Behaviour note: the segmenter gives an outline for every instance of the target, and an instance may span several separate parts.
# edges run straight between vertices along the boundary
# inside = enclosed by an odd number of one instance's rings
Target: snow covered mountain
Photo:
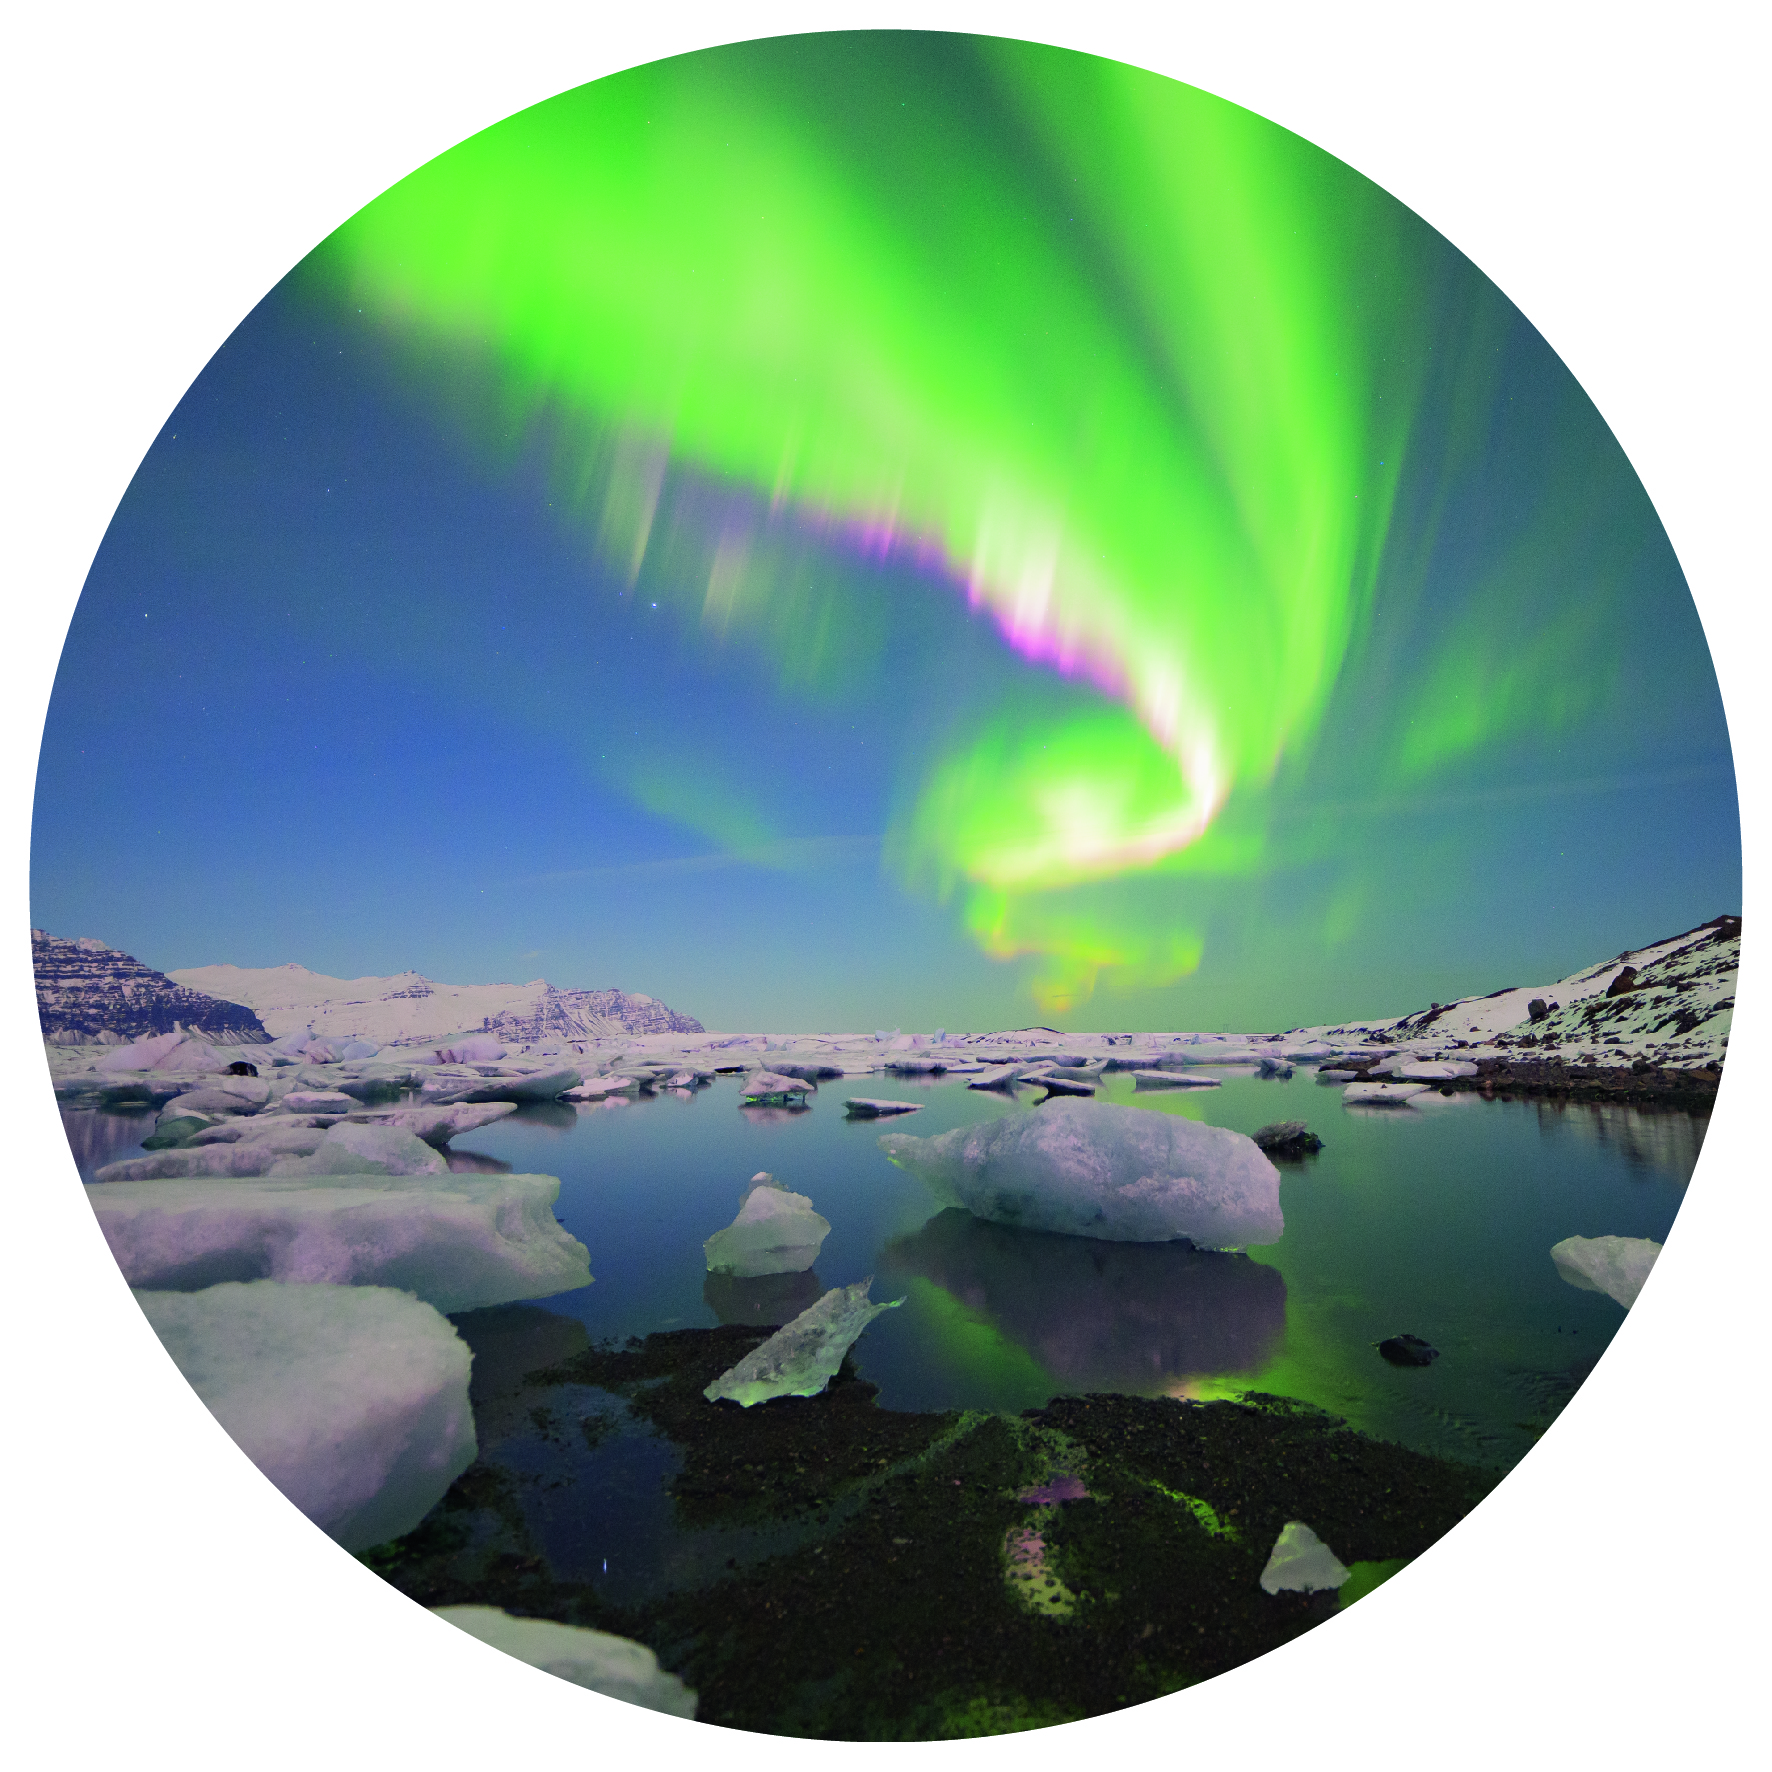
[[[1423,1053],[1478,1048],[1506,1053],[1557,1055],[1576,1062],[1601,1065],[1639,1060],[1687,1067],[1722,1063],[1727,1047],[1739,965],[1741,918],[1725,914],[1680,934],[1622,954],[1552,983],[1511,988],[1428,1008],[1394,1020],[1355,1023],[1313,1031],[1329,1036],[1356,1034]]]
[[[45,1037],[60,1043],[101,1040],[123,1043],[145,1035],[171,1032],[176,1025],[236,1044],[262,1042],[270,1037],[257,1015],[237,1000],[224,1000],[146,967],[137,959],[92,938],[66,939],[32,928],[32,950],[40,1021]]]
[[[218,965],[178,970],[168,975],[182,984],[254,1010],[274,1038],[311,1025],[317,1035],[357,1038],[385,1045],[438,1040],[485,1030],[512,1044],[548,1037],[583,1038],[600,1034],[700,1033],[702,1025],[648,996],[617,991],[561,991],[540,978],[524,984],[452,985],[425,978],[417,972],[345,980],[319,974],[293,963],[265,969]]]

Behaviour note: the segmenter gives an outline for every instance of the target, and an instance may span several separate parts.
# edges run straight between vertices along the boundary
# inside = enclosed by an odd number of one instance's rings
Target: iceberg
[[[635,1641],[599,1631],[540,1619],[512,1617],[500,1609],[470,1604],[433,1608],[435,1615],[484,1643],[530,1665],[602,1695],[675,1717],[694,1719],[697,1695],[675,1676],[660,1669],[654,1652]]]
[[[1562,1279],[1579,1289],[1603,1292],[1628,1309],[1634,1303],[1663,1246],[1651,1240],[1609,1236],[1590,1238],[1576,1236],[1562,1240],[1549,1251]]]
[[[837,1372],[848,1349],[876,1315],[903,1304],[903,1298],[878,1305],[868,1302],[871,1276],[846,1288],[833,1288],[706,1387],[703,1394],[711,1401],[730,1399],[747,1408],[777,1397],[817,1395]]]
[[[346,1122],[331,1126],[310,1156],[282,1156],[267,1172],[273,1176],[290,1175],[437,1175],[447,1172],[447,1162],[440,1152],[401,1126]]]
[[[191,1291],[229,1281],[259,1280],[395,1287],[412,1292],[444,1313],[572,1291],[589,1283],[588,1250],[558,1224],[551,1210],[561,1185],[555,1176],[462,1174],[417,1177],[351,1176],[126,1181],[88,1184],[86,1192],[107,1242],[131,1287]]]
[[[743,1278],[804,1271],[812,1266],[831,1227],[828,1220],[813,1210],[811,1198],[787,1190],[766,1173],[760,1173],[745,1191],[739,1213],[731,1225],[709,1237],[703,1244],[708,1271]]]
[[[879,1144],[893,1162],[917,1175],[945,1205],[960,1205],[986,1221],[1113,1241],[1157,1242],[1186,1237],[1202,1249],[1231,1249],[1277,1241],[1283,1230],[1278,1171],[1251,1139],[1237,1132],[1135,1107],[1060,1097],[1031,1110],[926,1138],[894,1133],[881,1135]]]
[[[347,1550],[359,1551],[402,1535],[417,1526],[477,1454],[468,1390],[470,1355],[467,1346],[438,1310],[400,1291],[370,1286],[260,1282],[220,1284],[197,1292],[136,1291],[135,1299],[186,1380],[240,1449],[297,1508]]]
[[[1297,1521],[1285,1523],[1260,1578],[1261,1588],[1270,1595],[1283,1591],[1308,1592],[1339,1588],[1349,1577],[1350,1571],[1340,1563],[1309,1526]]]

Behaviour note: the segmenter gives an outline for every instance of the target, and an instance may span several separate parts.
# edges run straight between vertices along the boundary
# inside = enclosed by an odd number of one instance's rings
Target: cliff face
[[[235,1044],[267,1041],[270,1036],[252,1009],[181,985],[128,955],[91,938],[65,939],[32,929],[32,947],[40,1022],[45,1037],[63,1043],[97,1040],[107,1035],[123,1043],[144,1035],[171,1032],[175,1025]]]
[[[575,1040],[625,1033],[635,1036],[666,1033],[704,1033],[701,1022],[675,1012],[651,996],[612,990],[561,990],[548,985],[532,1010],[509,1010],[485,1020],[484,1029],[509,1043],[527,1043],[556,1038]]]

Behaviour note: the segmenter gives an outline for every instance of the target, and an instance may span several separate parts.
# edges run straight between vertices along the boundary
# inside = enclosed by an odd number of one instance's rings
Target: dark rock
[[[1528,1004],[1528,1016],[1531,1022],[1537,1022],[1546,1018],[1550,1011],[1544,998],[1532,998]]]
[[[236,1076],[244,1076],[257,1077],[259,1073],[256,1066],[246,1061],[235,1061],[228,1066],[225,1074]]]
[[[1317,1152],[1323,1148],[1321,1138],[1309,1131],[1306,1122],[1288,1121],[1265,1125],[1253,1134],[1254,1143],[1271,1157],[1297,1157]]]
[[[1604,994],[1605,998],[1613,998],[1629,992],[1634,986],[1638,976],[1638,969],[1633,966],[1625,965],[1608,986]]]
[[[230,1044],[264,1044],[271,1038],[252,1009],[193,990],[92,938],[64,939],[33,928],[32,951],[40,1024],[46,1039],[71,1034],[81,1040],[130,1041],[142,1036],[173,1032],[177,1028]]]
[[[1389,1338],[1377,1344],[1380,1355],[1393,1365],[1419,1367],[1431,1365],[1439,1356],[1438,1351],[1419,1337],[1405,1334]]]

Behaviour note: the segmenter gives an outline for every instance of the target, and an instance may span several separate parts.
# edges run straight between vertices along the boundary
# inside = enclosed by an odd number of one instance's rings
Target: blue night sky
[[[905,549],[883,554],[771,509],[756,477],[685,450],[672,456],[644,569],[632,580],[597,542],[561,472],[576,415],[553,407],[512,411],[484,357],[420,339],[301,266],[228,339],[168,419],[119,506],[74,614],[45,730],[33,829],[32,921],[61,935],[94,935],[157,968],[297,963],[343,977],[412,969],[456,983],[531,980],[648,992],[715,1028],[1286,1027],[1537,981],[1740,908],[1739,826],[1726,730],[1702,631],[1662,528],[1603,422],[1532,327],[1437,235],[1407,215],[1417,404],[1367,619],[1338,665],[1320,718],[1287,744],[1273,774],[1227,802],[1219,828],[1261,831],[1258,859],[1222,868],[1134,870],[1066,889],[1096,927],[1185,927],[1200,937],[1198,970],[1166,979],[1112,974],[1061,1014],[1029,990],[1040,957],[994,958],[965,925],[961,895],[895,859],[917,794],[990,709],[1013,708],[1023,727],[1097,705],[1105,692],[1024,656],[939,562]],[[712,542],[738,522],[773,528],[782,623],[715,642],[699,612]],[[1396,736],[1439,682],[1480,703],[1460,738],[1403,769]]]

